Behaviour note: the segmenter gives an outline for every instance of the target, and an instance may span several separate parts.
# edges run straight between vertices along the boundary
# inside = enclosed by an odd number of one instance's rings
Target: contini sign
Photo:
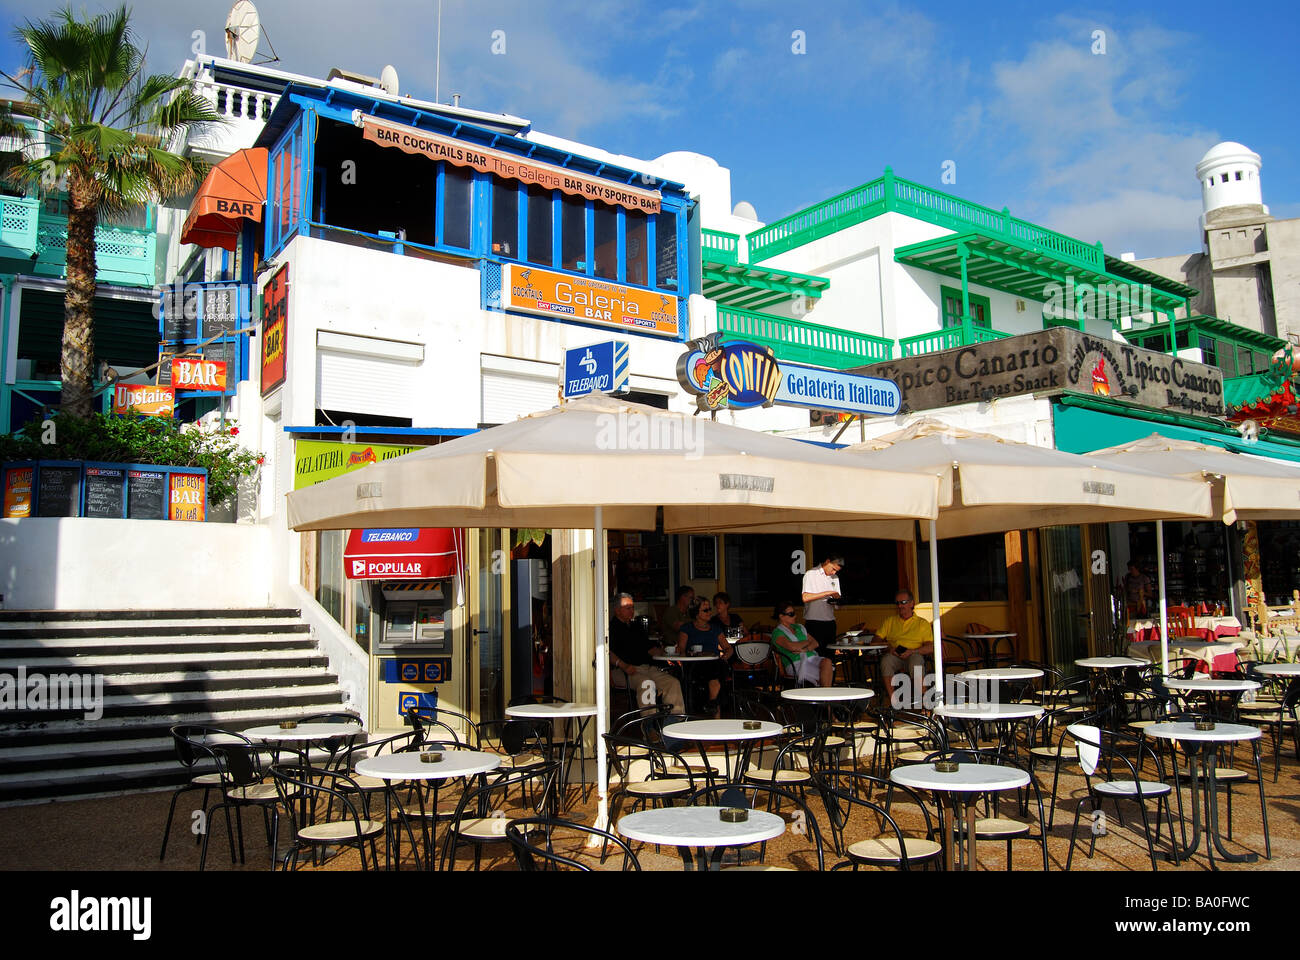
[[[686,353],[679,358],[677,369],[678,380],[688,392],[698,397],[701,409],[714,410],[726,407],[738,409],[772,405],[781,384],[781,370],[770,348],[740,340],[722,345],[720,335],[715,333],[690,342]]]

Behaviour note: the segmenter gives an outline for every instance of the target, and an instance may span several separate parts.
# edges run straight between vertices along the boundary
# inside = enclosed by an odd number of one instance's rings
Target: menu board
[[[203,359],[222,362],[226,363],[228,371],[233,370],[234,352],[235,344],[231,341],[222,341],[207,344],[203,349]]]
[[[74,517],[79,515],[81,487],[81,468],[77,466],[62,467],[58,466],[42,466],[39,472],[38,481],[38,517]]]
[[[130,470],[128,476],[128,489],[127,516],[132,519],[154,519],[161,520],[167,518],[167,497],[166,474],[159,472]]]
[[[85,472],[85,499],[84,516],[119,519],[124,516],[124,501],[126,489],[126,478],[124,469],[88,467]]]
[[[171,364],[172,360],[175,355],[175,351],[165,351],[160,348],[159,361],[155,379],[157,385],[171,385]]]
[[[32,498],[32,488],[34,472],[34,467],[21,467],[5,470],[4,503],[4,518],[22,518],[31,516]]]
[[[237,287],[207,288],[203,294],[203,338],[207,339],[220,334],[230,334],[239,328],[239,299]]]
[[[163,339],[172,342],[198,339],[199,332],[195,297],[190,295],[188,309],[183,289],[170,288],[162,293],[163,311]]]

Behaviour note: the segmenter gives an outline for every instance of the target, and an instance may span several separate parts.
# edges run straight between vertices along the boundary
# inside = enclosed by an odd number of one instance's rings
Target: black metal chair
[[[933,760],[954,759],[960,762],[976,762],[1009,767],[1020,770],[1029,777],[1028,786],[1019,789],[1020,796],[1017,808],[1024,820],[998,814],[999,792],[994,792],[985,796],[985,816],[976,818],[974,825],[975,845],[974,861],[978,861],[978,841],[983,840],[1001,841],[1006,843],[1006,869],[1011,871],[1013,862],[1012,853],[1013,842],[1019,839],[1039,843],[1041,850],[1043,870],[1048,870],[1047,836],[1049,829],[1045,815],[1041,790],[1028,765],[1006,755],[988,756],[980,754],[966,754],[962,751],[951,751],[946,754],[934,754]],[[1028,797],[1023,795],[1026,791],[1032,794],[1033,803],[1037,810],[1037,819],[1033,819]],[[964,825],[954,824],[954,830],[961,831]],[[987,803],[991,795],[993,804],[991,812]]]
[[[610,832],[598,828],[551,817],[529,817],[507,821],[505,828],[505,835],[513,851],[520,872],[533,872],[570,870],[582,872],[593,872],[593,867],[576,858],[589,855],[583,847],[592,836],[602,838],[602,863],[609,844],[617,846],[623,855],[622,871],[640,871],[641,867],[635,854],[626,841]],[[567,841],[565,849],[574,855],[568,856],[556,851],[557,841]]]
[[[210,791],[221,789],[221,774],[216,768],[202,773],[195,772],[203,759],[210,759],[205,753],[196,749],[190,740],[202,738],[209,732],[218,729],[197,725],[175,725],[170,730],[178,762],[184,767],[190,778],[173,792],[159,856],[160,862],[164,859],[178,798],[186,792],[203,789],[201,809],[206,810]],[[196,834],[196,843],[201,842],[201,836]]]
[[[386,830],[386,823],[371,817],[368,796],[349,776],[336,770],[312,767],[304,771],[295,765],[272,764],[270,772],[281,802],[288,807],[293,824],[295,841],[285,856],[284,869],[288,869],[291,861],[296,872],[298,865],[299,847],[306,843],[315,853],[331,847],[354,846],[358,849],[363,870],[369,869],[365,853],[366,844],[370,845],[371,858],[375,869],[379,869],[376,841]],[[292,800],[300,791],[307,801],[301,809]],[[341,817],[330,819],[336,803]],[[321,818],[316,817],[323,802],[325,813]]]
[[[508,812],[511,808],[509,799],[511,790],[518,787],[520,791],[520,803],[517,812],[529,816],[555,816],[556,784],[559,766],[558,761],[548,761],[535,767],[493,775],[481,775],[480,785],[463,791],[454,813],[449,819],[442,845],[441,868],[445,871],[454,870],[459,848],[466,845],[474,846],[474,870],[480,870],[483,849],[486,845],[506,841],[506,824],[517,815]]]
[[[855,770],[834,769],[821,771],[818,784],[831,828],[832,839],[837,854],[849,858],[832,869],[851,867],[856,871],[863,865],[889,867],[905,870],[941,865],[943,847],[937,838],[938,833],[924,800],[913,789]],[[924,836],[909,835],[890,811],[896,793],[917,806],[924,824]],[[861,808],[877,818],[877,836],[849,842],[848,835],[855,808]],[[870,797],[877,789],[885,791],[886,801],[882,806]]]
[[[714,806],[758,809],[758,800],[765,797],[768,812],[779,813],[782,802],[791,804],[795,808],[790,830],[797,835],[810,836],[818,873],[825,870],[824,844],[816,816],[804,798],[783,787],[769,783],[746,782],[713,784],[703,787],[690,796],[687,802],[691,806]],[[724,868],[728,870],[762,871],[792,870],[797,868],[766,865],[765,860],[767,843],[763,842],[760,847],[759,862],[753,865],[740,865]],[[726,848],[714,848],[712,859],[715,864],[720,863]]]

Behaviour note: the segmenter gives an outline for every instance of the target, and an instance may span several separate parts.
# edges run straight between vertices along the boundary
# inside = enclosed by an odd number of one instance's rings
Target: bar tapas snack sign
[[[169,386],[146,384],[118,384],[114,387],[112,413],[116,415],[126,415],[132,412],[139,415],[169,418],[174,417],[175,389]]]
[[[665,336],[676,337],[679,331],[678,298],[594,278],[560,273],[518,264],[507,264],[503,266],[502,309]]]
[[[227,364],[223,361],[208,360],[202,357],[181,356],[173,359],[171,363],[171,386],[175,389],[190,391],[224,393],[227,389]]]

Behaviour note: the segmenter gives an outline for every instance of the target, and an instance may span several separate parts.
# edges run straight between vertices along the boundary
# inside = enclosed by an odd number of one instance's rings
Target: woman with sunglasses
[[[788,601],[775,607],[774,615],[779,624],[772,633],[772,641],[786,674],[795,677],[802,684],[814,684],[824,687],[831,687],[834,668],[832,661],[814,653],[819,643],[810,637],[803,626],[796,623],[794,604]]]
[[[706,712],[717,713],[722,681],[728,674],[727,660],[733,655],[733,648],[726,638],[725,631],[719,623],[710,623],[714,610],[710,600],[701,598],[694,601],[687,609],[688,621],[681,625],[678,644],[680,652],[690,653],[698,646],[700,654],[719,657],[716,661],[695,663],[697,675],[707,679],[709,700],[705,705]]]

